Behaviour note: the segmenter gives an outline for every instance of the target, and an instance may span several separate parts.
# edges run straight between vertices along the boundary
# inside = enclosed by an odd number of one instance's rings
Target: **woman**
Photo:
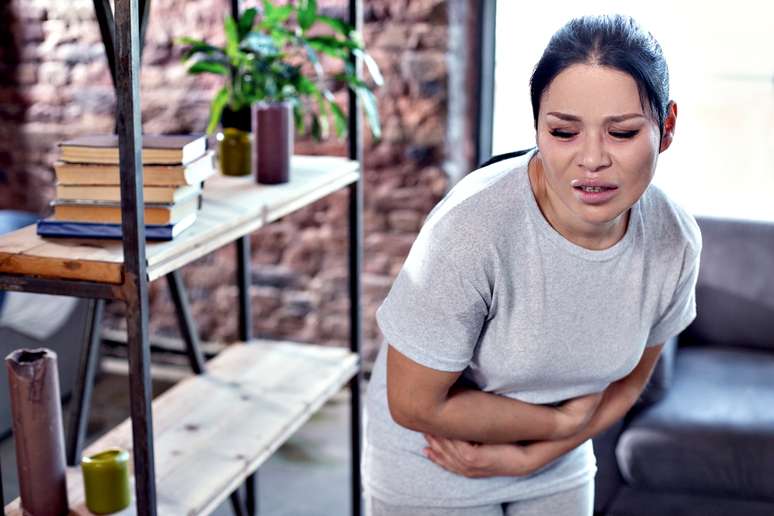
[[[386,339],[375,364],[367,399],[368,423],[363,465],[368,509],[373,515],[591,515],[596,465],[590,438],[612,425],[630,409],[646,384],[665,340],[683,330],[695,316],[694,293],[701,242],[697,223],[651,184],[658,157],[673,142],[677,105],[668,99],[668,71],[658,43],[629,17],[583,17],[570,22],[554,35],[532,75],[531,90],[537,147],[522,155],[481,168],[462,179],[430,213],[376,318]]]

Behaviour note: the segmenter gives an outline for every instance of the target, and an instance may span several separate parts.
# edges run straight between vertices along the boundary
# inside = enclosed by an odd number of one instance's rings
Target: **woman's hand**
[[[516,444],[480,444],[423,434],[428,444],[424,451],[427,458],[450,472],[470,478],[479,478],[499,476],[521,476],[528,475],[542,466],[534,462],[532,455],[528,451],[528,447]]]
[[[557,430],[554,436],[555,439],[561,439],[572,436],[582,430],[589,422],[593,416],[601,401],[603,396],[603,392],[585,395],[572,399],[555,408],[558,412],[557,417],[558,422],[557,426]]]

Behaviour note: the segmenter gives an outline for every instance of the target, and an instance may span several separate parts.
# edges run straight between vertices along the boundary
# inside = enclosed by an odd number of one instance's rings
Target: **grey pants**
[[[592,480],[586,484],[547,496],[522,500],[503,504],[459,508],[402,506],[394,506],[369,496],[366,499],[366,516],[550,516],[591,516],[593,512],[594,490],[594,481]]]

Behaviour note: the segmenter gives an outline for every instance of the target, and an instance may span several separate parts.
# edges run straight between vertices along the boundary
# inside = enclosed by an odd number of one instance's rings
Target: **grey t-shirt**
[[[388,294],[375,314],[384,338],[367,393],[367,424],[363,466],[365,487],[369,494],[392,504],[459,507],[511,501],[554,493],[583,483],[595,476],[596,464],[590,440],[529,476],[472,479],[447,472],[421,454],[426,444],[421,434],[397,425],[389,414],[386,392],[386,352],[387,342],[415,362],[442,371],[463,371],[463,377],[482,390],[536,404],[551,404],[600,390],[634,370],[646,346],[657,344],[682,331],[695,317],[695,289],[702,238],[695,220],[652,185],[631,209],[628,227],[622,239],[606,250],[589,250],[570,242],[550,226],[541,213],[531,189],[526,166],[534,151],[472,172],[457,183],[430,212]]]

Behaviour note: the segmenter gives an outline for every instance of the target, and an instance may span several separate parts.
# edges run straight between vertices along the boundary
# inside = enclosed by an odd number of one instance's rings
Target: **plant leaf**
[[[375,83],[379,86],[381,86],[384,84],[384,80],[378,65],[374,59],[367,53],[360,49],[353,49],[354,54],[362,59]]]
[[[316,52],[310,45],[305,44],[304,47],[308,57],[314,69],[319,81],[324,81],[324,71]]]
[[[306,95],[315,95],[320,93],[319,89],[315,83],[304,76],[300,76],[298,83],[298,90],[301,94]]]
[[[375,139],[378,140],[381,138],[381,132],[380,119],[377,104],[377,100],[374,94],[366,87],[358,87],[356,91],[362,102],[365,113],[372,133]]]
[[[303,33],[306,32],[315,22],[317,18],[317,4],[316,0],[299,0],[298,5],[298,21]]]
[[[311,45],[313,43],[322,47],[329,47],[332,49],[351,49],[360,48],[360,46],[355,42],[348,39],[340,39],[331,35],[319,35],[306,38]]]
[[[319,120],[318,115],[312,114],[311,118],[312,120],[311,129],[311,133],[313,138],[318,141],[322,139],[321,136],[321,129]]]
[[[293,5],[276,6],[269,0],[263,0],[264,15],[260,25],[263,29],[270,30],[279,26],[286,21],[292,14],[294,9]]]
[[[235,20],[230,16],[226,16],[224,24],[224,27],[226,39],[226,53],[232,61],[236,61],[238,59],[239,39],[238,30]]]
[[[213,99],[211,105],[210,116],[207,128],[207,134],[211,135],[219,123],[224,108],[228,101],[229,94],[227,88],[223,86],[217,93]]]
[[[348,129],[347,117],[342,109],[335,101],[331,101],[330,104],[331,110],[333,114],[334,119],[334,123],[336,131],[337,137],[341,138],[347,133]]]
[[[303,110],[302,109],[298,101],[293,101],[293,112],[295,124],[296,132],[303,135],[306,130]]]
[[[188,69],[188,73],[192,74],[209,73],[220,75],[228,75],[230,71],[229,67],[221,62],[209,59],[204,59],[194,62]]]
[[[354,31],[354,27],[345,21],[341,19],[322,15],[317,15],[317,21],[325,24],[334,29],[338,33],[348,37],[350,33]]]
[[[255,19],[257,15],[257,9],[253,8],[247,8],[244,12],[240,18],[238,24],[238,29],[239,41],[243,40],[246,35],[251,31],[254,24]]]
[[[272,57],[280,55],[280,51],[271,36],[262,33],[250,32],[242,41],[240,48],[244,50],[247,50],[263,57]]]
[[[318,90],[317,94],[315,95],[319,108],[320,113],[318,123],[320,131],[319,131],[321,138],[316,139],[326,139],[329,134],[329,113],[328,104],[326,100],[323,96]]]

